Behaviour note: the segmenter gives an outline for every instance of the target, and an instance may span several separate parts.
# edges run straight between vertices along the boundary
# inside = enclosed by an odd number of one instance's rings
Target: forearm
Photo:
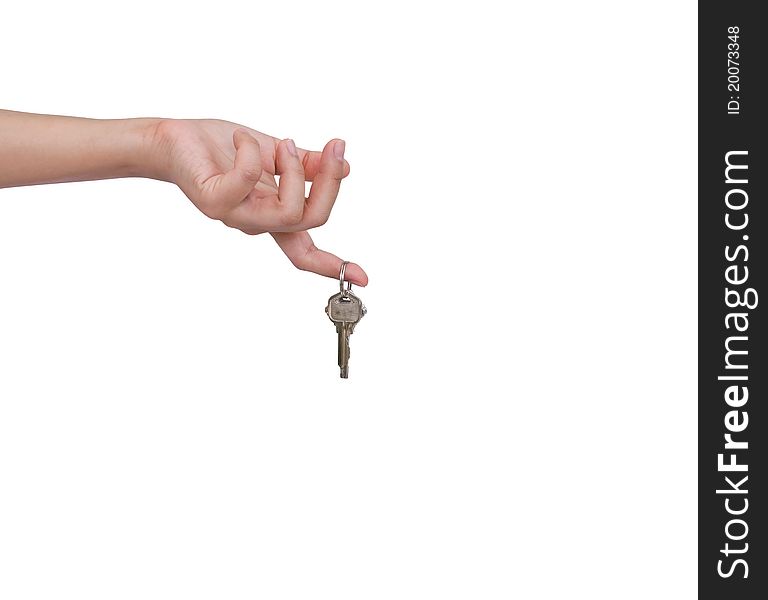
[[[125,119],[105,120],[25,113],[0,110],[0,188],[28,185],[126,177],[154,177],[152,149],[154,127],[159,119]]]

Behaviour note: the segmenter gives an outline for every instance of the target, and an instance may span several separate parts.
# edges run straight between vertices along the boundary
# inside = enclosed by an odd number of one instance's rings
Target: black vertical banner
[[[768,328],[765,321],[768,308],[768,209],[768,135],[763,114],[768,108],[766,91],[768,34],[758,12],[763,3],[722,1],[699,3],[699,240],[699,376],[699,597],[736,599],[768,599],[768,536],[765,517],[768,512],[766,449],[768,442]]]

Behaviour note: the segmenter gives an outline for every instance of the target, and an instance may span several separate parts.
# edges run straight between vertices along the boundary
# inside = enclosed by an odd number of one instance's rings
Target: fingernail
[[[335,157],[340,160],[344,159],[345,145],[345,140],[339,140],[335,142],[333,150]]]
[[[293,140],[289,138],[285,140],[287,149],[292,156],[297,156],[297,152],[295,144]]]

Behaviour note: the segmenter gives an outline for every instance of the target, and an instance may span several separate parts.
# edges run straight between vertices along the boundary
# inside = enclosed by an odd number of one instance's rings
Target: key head
[[[366,313],[365,307],[360,300],[350,290],[343,293],[338,293],[329,298],[325,311],[331,321],[337,325],[342,324],[346,324],[353,325],[360,321]]]

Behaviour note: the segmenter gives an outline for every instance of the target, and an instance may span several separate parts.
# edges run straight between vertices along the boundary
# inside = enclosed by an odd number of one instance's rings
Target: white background
[[[696,231],[696,4],[653,1],[639,7],[613,2],[524,2],[500,10],[501,2],[153,2],[109,3],[72,1],[3,7],[1,108],[96,117],[220,117],[318,149],[331,137],[344,138],[351,169],[329,223],[314,233],[316,244],[366,267],[371,284],[359,293],[370,311],[353,334],[349,381],[337,378],[335,331],[322,310],[338,286],[331,280],[294,270],[269,237],[248,237],[202,216],[173,185],[146,180],[121,180],[0,190],[0,598],[154,599],[693,598],[696,591]]]

